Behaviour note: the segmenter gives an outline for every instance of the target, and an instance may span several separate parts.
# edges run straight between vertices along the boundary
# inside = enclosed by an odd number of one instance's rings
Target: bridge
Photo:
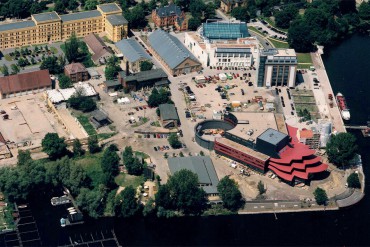
[[[345,125],[345,128],[348,129],[353,129],[364,130],[368,128],[370,128],[370,127],[363,125],[364,126],[358,125]]]

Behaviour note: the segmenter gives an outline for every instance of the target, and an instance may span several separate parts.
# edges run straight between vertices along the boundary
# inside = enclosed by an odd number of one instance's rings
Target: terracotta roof
[[[313,136],[313,132],[312,130],[302,129],[303,130],[298,130],[300,137],[301,138],[312,138]]]
[[[65,70],[66,70],[68,74],[80,73],[87,72],[87,71],[84,65],[80,63],[72,63],[70,64],[69,64],[65,66]]]
[[[85,37],[84,40],[85,42],[92,51],[94,53],[92,56],[93,61],[97,61],[101,57],[107,53],[113,54],[113,53],[110,47],[106,46],[106,45],[101,38],[96,35],[92,33]]]
[[[2,94],[6,94],[35,89],[47,87],[50,87],[52,84],[50,77],[49,70],[42,70],[20,74],[7,76],[3,77],[0,77],[0,91]]]

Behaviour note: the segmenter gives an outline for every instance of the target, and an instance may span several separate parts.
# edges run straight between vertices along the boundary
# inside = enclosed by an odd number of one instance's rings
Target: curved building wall
[[[213,150],[214,148],[214,141],[212,140],[204,139],[200,133],[204,130],[209,129],[223,129],[225,132],[229,130],[234,128],[236,126],[228,122],[221,120],[206,120],[196,125],[194,130],[195,132],[195,140],[198,145],[209,150]]]

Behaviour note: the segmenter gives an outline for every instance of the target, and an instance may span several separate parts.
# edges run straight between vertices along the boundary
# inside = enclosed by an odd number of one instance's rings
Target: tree
[[[69,190],[70,190],[73,195],[78,195],[83,187],[88,187],[90,183],[90,180],[87,175],[85,170],[84,169],[80,164],[75,164],[77,163],[74,162],[70,163],[70,173],[69,177],[66,181],[62,181]]]
[[[122,217],[131,217],[135,215],[139,212],[140,208],[140,207],[135,196],[136,196],[136,192],[134,188],[132,186],[128,186],[117,196],[116,201],[115,212],[117,216]]]
[[[370,2],[367,2],[363,1],[360,5],[358,9],[358,14],[361,19],[366,20],[370,20]]]
[[[235,211],[236,211],[243,206],[244,202],[243,202],[241,193],[238,188],[238,186],[235,180],[229,178],[229,176],[226,176],[220,180],[218,186],[217,184],[217,189],[223,202],[224,207],[230,210]]]
[[[291,25],[288,31],[288,35],[287,40],[289,44],[290,47],[296,50],[296,52],[310,52],[314,50],[313,42],[315,41],[312,35],[311,36],[310,28],[304,21],[300,19],[301,20],[294,21]]]
[[[350,133],[340,133],[336,135],[332,135],[326,146],[326,149],[329,161],[334,164],[338,166],[343,166],[353,159],[355,155],[358,148],[356,144],[356,138]]]
[[[42,10],[41,5],[39,3],[35,2],[31,4],[30,10],[30,14],[37,14],[41,12]]]
[[[140,63],[140,71],[148,71],[152,69],[153,65],[154,64],[149,61],[143,61],[141,62]]]
[[[163,88],[162,87],[159,91],[155,88],[154,88],[151,93],[151,94],[148,99],[148,105],[152,107],[156,107],[161,104],[168,103],[170,103],[169,94],[169,92]]]
[[[60,75],[58,79],[59,83],[59,87],[62,89],[73,87],[72,80],[67,76],[63,74],[61,75]]]
[[[49,56],[51,57],[46,57],[46,58],[42,60],[40,67],[41,70],[47,69],[52,74],[58,74],[62,72],[63,70],[63,66],[62,68],[58,62],[58,58],[54,56]]]
[[[294,20],[297,17],[298,13],[298,9],[294,6],[296,5],[289,5],[286,7],[281,11],[280,11],[276,14],[275,15],[275,23],[277,27],[284,28],[284,29],[289,28],[290,24],[290,22]]]
[[[246,7],[235,7],[231,12],[231,16],[235,17],[238,20],[248,22],[250,21],[250,16]]]
[[[188,29],[192,31],[193,31],[197,30],[200,25],[201,25],[201,20],[199,18],[193,17],[189,19],[188,22]]]
[[[8,76],[9,75],[9,71],[8,67],[4,64],[1,68],[1,71],[4,76]]]
[[[112,56],[107,59],[105,71],[105,76],[107,80],[111,80],[115,79],[119,71],[121,71],[121,68],[119,64],[120,63],[118,58],[116,56]]]
[[[96,0],[86,0],[84,8],[86,10],[95,10],[97,5],[100,3]]]
[[[79,41],[77,38],[76,34],[73,32],[71,36],[65,43],[65,55],[67,59],[70,63],[75,62],[76,62],[79,57]]]
[[[156,9],[157,5],[157,1],[155,0],[150,0],[148,4],[148,9],[150,12],[155,9]]]
[[[207,203],[207,197],[205,191],[201,188],[198,187],[198,182],[199,183],[197,175],[189,170],[184,169],[174,173],[174,175],[170,177],[166,185],[160,186],[157,194],[156,195],[156,204],[158,208],[161,207],[167,210],[176,210],[181,212],[185,214],[199,215],[205,210]]]
[[[55,2],[54,9],[58,14],[64,14],[66,11],[66,7],[63,3],[62,1],[58,0]]]
[[[155,200],[153,198],[149,198],[145,205],[143,209],[143,216],[149,216],[155,213]]]
[[[112,147],[116,147],[115,145],[111,146],[104,150],[103,156],[101,160],[101,166],[104,177],[104,179],[103,184],[107,186],[109,188],[111,188],[115,186],[114,177],[118,175],[119,171],[118,166],[119,168],[119,161],[120,159],[115,150],[117,150]]]
[[[48,154],[50,159],[55,160],[64,156],[68,153],[67,152],[65,141],[64,138],[59,138],[58,134],[56,133],[47,133],[43,139],[42,142],[42,147],[44,152]]]
[[[328,198],[325,190],[318,187],[313,193],[315,197],[315,199],[318,205],[326,205],[328,200]]]
[[[73,10],[78,9],[76,8],[80,5],[79,4],[76,0],[69,0],[68,3],[68,8],[69,10]]]
[[[124,14],[125,17],[130,24],[131,28],[142,28],[146,26],[147,25],[147,21],[145,17],[145,13],[144,10],[140,4],[137,5],[131,9],[128,9]]]
[[[124,164],[128,172],[128,174],[137,176],[142,175],[143,171],[143,165],[135,156],[134,158],[132,147],[130,146],[126,146],[122,155],[123,161]]]
[[[28,164],[30,162],[32,162],[31,154],[29,150],[19,150],[18,152],[17,161],[18,159],[17,164],[17,166],[22,166]]]
[[[263,195],[266,191],[264,184],[262,181],[259,181],[257,187],[258,190],[260,195]]]
[[[176,133],[171,133],[168,138],[168,141],[171,147],[175,149],[181,148],[182,147],[182,143],[180,142],[178,137]]]
[[[19,67],[15,64],[11,64],[11,70],[12,70],[11,74],[13,75],[19,73],[20,71]]]
[[[90,153],[96,153],[100,151],[100,148],[97,137],[96,135],[92,135],[94,136],[89,136],[88,141],[88,148]]]
[[[357,173],[353,173],[349,175],[347,179],[348,187],[351,188],[361,188],[361,185],[358,174]]]
[[[82,149],[82,145],[80,141],[78,140],[80,139],[75,139],[75,141],[73,143],[73,153],[74,157],[79,157],[83,155],[84,154],[84,150]]]
[[[69,106],[73,108],[73,109],[80,110],[84,112],[90,112],[96,109],[97,107],[96,102],[91,98],[83,95],[85,94],[82,92],[77,91],[69,98],[67,102]]]
[[[98,189],[90,190],[86,188],[82,188],[79,195],[77,196],[76,201],[77,205],[84,211],[88,213],[89,216],[93,218],[97,218],[103,215],[104,211],[104,207],[106,196],[105,190],[101,189]]]

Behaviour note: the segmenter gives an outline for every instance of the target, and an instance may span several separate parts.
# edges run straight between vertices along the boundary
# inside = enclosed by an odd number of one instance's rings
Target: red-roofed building
[[[72,81],[73,82],[85,81],[89,79],[89,75],[87,70],[83,64],[81,63],[73,63],[69,64],[64,67],[64,71],[65,75],[69,77]]]
[[[0,99],[13,97],[23,95],[41,92],[48,89],[51,89],[52,83],[49,72],[48,70],[41,70],[37,71],[8,76],[0,77]]]
[[[316,149],[320,148],[320,134],[313,131],[314,130],[310,130],[303,128],[305,129],[299,130],[297,130],[297,138],[299,141],[299,142],[309,146],[312,149]]]

